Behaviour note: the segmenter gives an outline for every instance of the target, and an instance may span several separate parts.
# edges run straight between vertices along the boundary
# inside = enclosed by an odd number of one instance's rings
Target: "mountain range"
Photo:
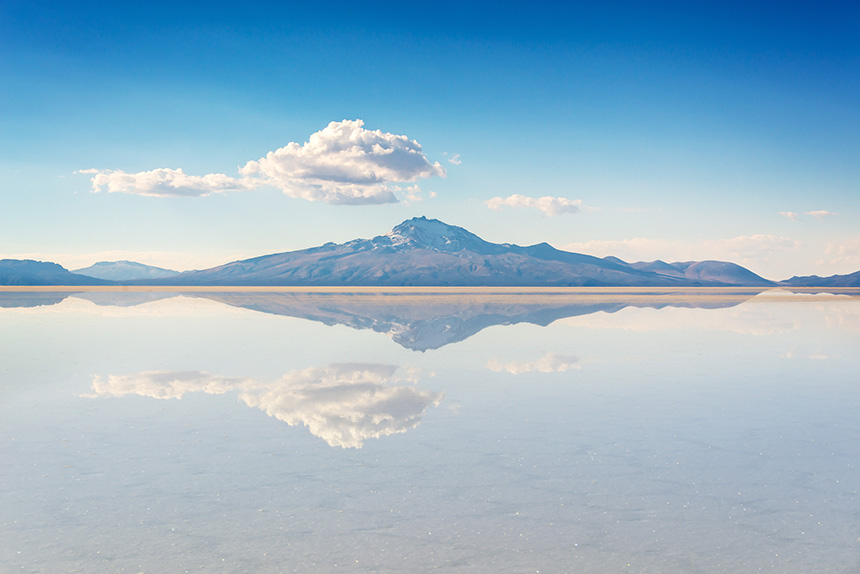
[[[834,275],[829,277],[823,278],[816,275],[799,277],[796,276],[782,282],[784,284],[788,286],[803,287],[816,287],[820,286],[833,287],[860,287],[860,271],[844,275]]]
[[[29,260],[1,259],[0,264],[0,285],[42,286],[57,285],[69,286],[100,285],[108,285],[112,282],[73,273],[56,263],[34,261]]]
[[[0,260],[0,285],[110,285],[216,286],[502,286],[543,287],[621,286],[632,287],[700,287],[723,286],[765,287],[778,285],[735,263],[718,261],[693,261],[668,263],[661,261],[629,263],[615,257],[600,258],[556,249],[546,243],[527,246],[491,243],[462,228],[419,216],[403,222],[387,233],[370,239],[357,239],[341,244],[327,243],[319,247],[269,255],[233,262],[208,269],[181,273],[131,262],[103,262],[73,273],[54,263],[13,260]],[[859,273],[830,277],[795,277],[780,284],[796,286],[860,286]]]
[[[773,283],[733,263],[708,261],[665,264],[658,262],[656,267],[630,265],[616,258],[601,258],[558,250],[546,243],[523,247],[515,245],[491,243],[460,227],[449,225],[437,220],[421,217],[404,221],[385,234],[369,239],[358,239],[341,244],[330,243],[314,248],[271,255],[235,262],[205,270],[183,273],[175,277],[156,280],[162,285],[271,286],[332,286],[350,285],[373,286],[728,286],[769,286]],[[140,284],[155,284],[152,280]]]

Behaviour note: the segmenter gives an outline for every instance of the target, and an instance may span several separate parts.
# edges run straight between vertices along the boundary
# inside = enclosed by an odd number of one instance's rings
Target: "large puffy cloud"
[[[269,415],[293,426],[304,424],[314,436],[320,437],[330,445],[345,448],[362,448],[364,440],[405,432],[417,426],[423,413],[431,404],[435,406],[441,402],[444,394],[421,391],[413,387],[387,385],[394,375],[394,368],[386,365],[333,365],[328,367],[297,372],[278,383],[258,392],[244,392],[239,396],[248,406],[260,408]]]
[[[405,136],[365,129],[363,120],[344,120],[340,122],[332,122],[324,129],[311,135],[308,141],[303,144],[293,142],[255,161],[250,161],[239,171],[246,177],[260,178],[264,182],[279,188],[285,193],[294,197],[331,203],[388,203],[396,201],[395,191],[399,190],[395,183],[416,181],[421,178],[446,175],[445,169],[438,163],[430,163],[418,142]]]
[[[403,374],[396,366],[377,364],[333,364],[323,367],[290,371],[277,381],[267,383],[251,379],[224,377],[201,371],[169,372],[157,371],[93,378],[91,397],[120,397],[131,394],[161,399],[181,399],[186,393],[199,392],[217,395],[239,390],[239,397],[248,406],[260,409],[291,426],[303,425],[330,445],[345,448],[361,448],[365,440],[405,432],[419,425],[423,413],[431,405],[437,406],[444,397],[443,393],[422,391],[411,386],[396,385],[397,382],[417,382],[417,372],[406,370]]]
[[[91,175],[93,192],[104,191],[162,197],[179,196],[203,196],[222,192],[247,190],[263,186],[273,186],[292,197],[335,204],[378,204],[398,202],[398,194],[411,201],[419,199],[420,188],[413,183],[420,179],[446,175],[445,169],[437,162],[431,163],[423,152],[421,145],[405,136],[365,129],[363,120],[345,120],[331,123],[325,128],[313,134],[302,144],[293,142],[241,167],[239,178],[217,173],[198,176],[185,174],[182,169],[157,169],[130,174],[120,170],[82,170],[78,172]]]
[[[566,213],[576,213],[580,211],[582,207],[582,200],[572,200],[567,198],[546,196],[538,198],[515,194],[504,198],[497,196],[487,201],[486,205],[491,209],[499,211],[504,207],[529,208],[536,208],[542,211],[548,216],[554,216]]]
[[[202,176],[187,175],[182,169],[161,168],[137,173],[127,173],[121,170],[81,170],[76,173],[91,174],[92,192],[123,193],[157,197],[198,197],[222,192],[248,190],[256,183],[245,179],[238,179],[222,174],[209,174]]]

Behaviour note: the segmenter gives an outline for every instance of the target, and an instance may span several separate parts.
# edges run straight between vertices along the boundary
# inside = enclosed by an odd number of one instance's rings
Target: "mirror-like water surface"
[[[860,302],[857,293],[722,292],[706,291],[653,294],[629,292],[402,294],[360,293],[0,293],[0,571],[7,572],[608,572],[860,572]]]

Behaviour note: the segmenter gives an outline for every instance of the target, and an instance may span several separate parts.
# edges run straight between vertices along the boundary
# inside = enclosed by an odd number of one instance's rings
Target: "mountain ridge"
[[[771,286],[775,284],[735,264],[726,262],[691,262],[679,271],[669,274],[639,268],[615,258],[609,259],[559,250],[546,243],[525,246],[491,243],[464,229],[422,216],[406,220],[387,233],[368,239],[357,239],[340,244],[330,243],[307,249],[267,255],[229,263],[209,269],[184,273],[157,282],[164,285],[307,286],[596,286]],[[156,284],[150,281],[142,281],[135,284]]]
[[[43,286],[66,285],[70,286],[99,285],[110,285],[112,282],[73,273],[56,263],[31,260],[4,259],[0,261],[0,285],[35,286]]]
[[[457,287],[693,287],[860,286],[860,273],[826,278],[796,277],[780,282],[768,280],[735,263],[709,260],[666,263],[662,260],[629,263],[612,256],[602,258],[557,249],[545,242],[527,246],[490,242],[463,228],[422,216],[403,221],[387,233],[367,239],[356,239],[339,244],[331,242],[305,249],[259,256],[206,269],[179,273],[134,262],[104,262],[72,272],[55,263],[18,260],[0,260],[0,285],[71,285],[206,286],[395,287],[400,286]],[[95,276],[100,267],[105,271],[101,278]]]
[[[789,279],[780,282],[780,284],[793,287],[839,287],[843,288],[860,287],[860,271],[848,274],[834,275],[827,277],[820,277],[816,275],[806,276],[795,276]]]

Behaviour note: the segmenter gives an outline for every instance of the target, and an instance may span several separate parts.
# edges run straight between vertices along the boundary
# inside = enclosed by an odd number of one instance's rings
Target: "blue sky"
[[[378,235],[411,216],[424,215],[462,226],[491,241],[530,244],[547,241],[560,248],[630,260],[729,259],[775,280],[793,275],[847,273],[860,269],[860,9],[856,2],[664,3],[627,2],[494,4],[373,2],[365,3],[254,3],[37,3],[6,0],[0,10],[0,257],[45,258],[76,269],[99,260],[131,259],[177,269],[203,268],[235,259]],[[359,156],[333,152],[350,135],[364,142]]]

